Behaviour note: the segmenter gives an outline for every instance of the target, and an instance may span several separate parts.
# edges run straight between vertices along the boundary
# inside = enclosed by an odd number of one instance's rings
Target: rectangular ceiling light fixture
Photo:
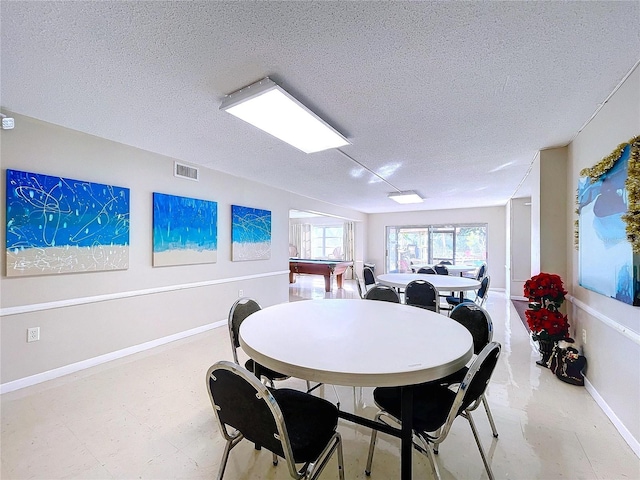
[[[423,203],[423,198],[414,191],[403,191],[401,192],[393,192],[388,194],[388,198],[392,199],[398,203],[402,204]]]
[[[350,144],[344,137],[283,89],[267,77],[228,95],[221,104],[220,109],[224,110],[306,153],[313,153]]]

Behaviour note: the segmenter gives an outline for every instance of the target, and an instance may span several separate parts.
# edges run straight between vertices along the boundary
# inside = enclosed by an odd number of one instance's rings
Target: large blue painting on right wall
[[[640,262],[640,254],[634,252],[634,246],[630,240],[629,228],[625,220],[629,217],[630,194],[627,181],[630,170],[630,162],[637,160],[632,155],[634,143],[619,146],[620,153],[616,153],[609,163],[602,163],[592,169],[585,169],[581,174],[587,174],[586,178],[581,178],[578,187],[578,200],[579,226],[578,232],[579,244],[579,283],[583,287],[631,305],[640,305],[640,280],[639,276]]]

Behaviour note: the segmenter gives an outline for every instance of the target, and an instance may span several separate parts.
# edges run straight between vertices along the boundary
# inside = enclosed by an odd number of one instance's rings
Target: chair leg
[[[231,440],[227,440],[223,453],[222,459],[221,460],[217,478],[217,480],[222,480],[228,459],[230,452],[230,451],[233,446],[233,441]]]
[[[482,398],[482,402],[488,418],[492,430],[493,436],[493,437],[497,438],[498,436],[498,432],[491,412],[489,407],[488,402],[484,394],[483,394]]]
[[[427,456],[432,470],[433,475],[436,480],[441,480],[440,472],[439,471],[434,452],[430,445],[426,445]]]
[[[434,443],[433,446],[433,453],[437,455],[439,452],[439,447],[440,443]],[[436,438],[440,437],[440,434],[442,430],[442,428],[441,428],[437,430],[434,435]]]
[[[334,452],[337,450],[338,459],[338,471],[340,480],[344,480],[344,461],[341,435],[335,431],[333,439],[325,448],[318,459],[320,463],[310,463],[305,466],[306,470],[300,470],[299,473],[305,475],[300,478],[307,478],[310,480],[315,480],[319,477],[329,461]]]
[[[371,476],[371,470],[374,451],[377,438],[377,430],[373,429],[372,428],[372,432],[371,436],[369,449],[367,461],[365,469],[365,476]],[[374,421],[379,422],[380,420],[381,414],[380,412],[374,417]]]
[[[345,480],[344,467],[344,458],[343,454],[342,441],[341,436],[337,448],[338,462],[338,466],[339,480]]]
[[[471,427],[472,431],[486,470],[490,480],[494,480],[494,477],[483,448],[479,438],[475,424],[471,415],[468,411],[463,416],[468,420]]]
[[[332,385],[332,387],[334,391],[334,393],[337,399],[337,401],[336,405],[339,410],[340,406],[340,398],[339,396],[336,388],[335,385]]]

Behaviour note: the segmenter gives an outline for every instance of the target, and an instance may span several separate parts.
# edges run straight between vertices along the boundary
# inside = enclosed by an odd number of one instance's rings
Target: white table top
[[[478,267],[471,265],[443,265],[448,268],[449,275],[460,275],[461,273],[473,271],[477,270]],[[435,268],[435,264],[417,263],[412,263],[412,267],[417,271],[420,268],[424,267],[428,267]]]
[[[407,273],[390,273],[378,275],[376,278],[379,283],[398,288],[405,288],[408,283],[412,281],[421,279],[430,282],[439,291],[458,291],[475,290],[480,287],[480,282],[474,279],[450,275],[419,274]]]
[[[472,337],[466,328],[445,316],[420,308],[380,301],[353,299],[325,299],[293,302],[268,307],[249,316],[242,324],[240,330],[240,344],[247,354],[262,365],[282,373],[307,380],[330,384],[354,386],[397,386],[414,384],[441,378],[462,368],[473,355]]]

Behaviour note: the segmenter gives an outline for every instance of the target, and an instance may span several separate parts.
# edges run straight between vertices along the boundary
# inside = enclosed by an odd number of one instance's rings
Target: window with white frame
[[[446,261],[456,264],[474,265],[478,266],[487,261],[487,224],[452,224],[448,225],[392,226],[387,227],[386,246],[386,272],[410,272],[420,266],[436,264],[442,261]]]

